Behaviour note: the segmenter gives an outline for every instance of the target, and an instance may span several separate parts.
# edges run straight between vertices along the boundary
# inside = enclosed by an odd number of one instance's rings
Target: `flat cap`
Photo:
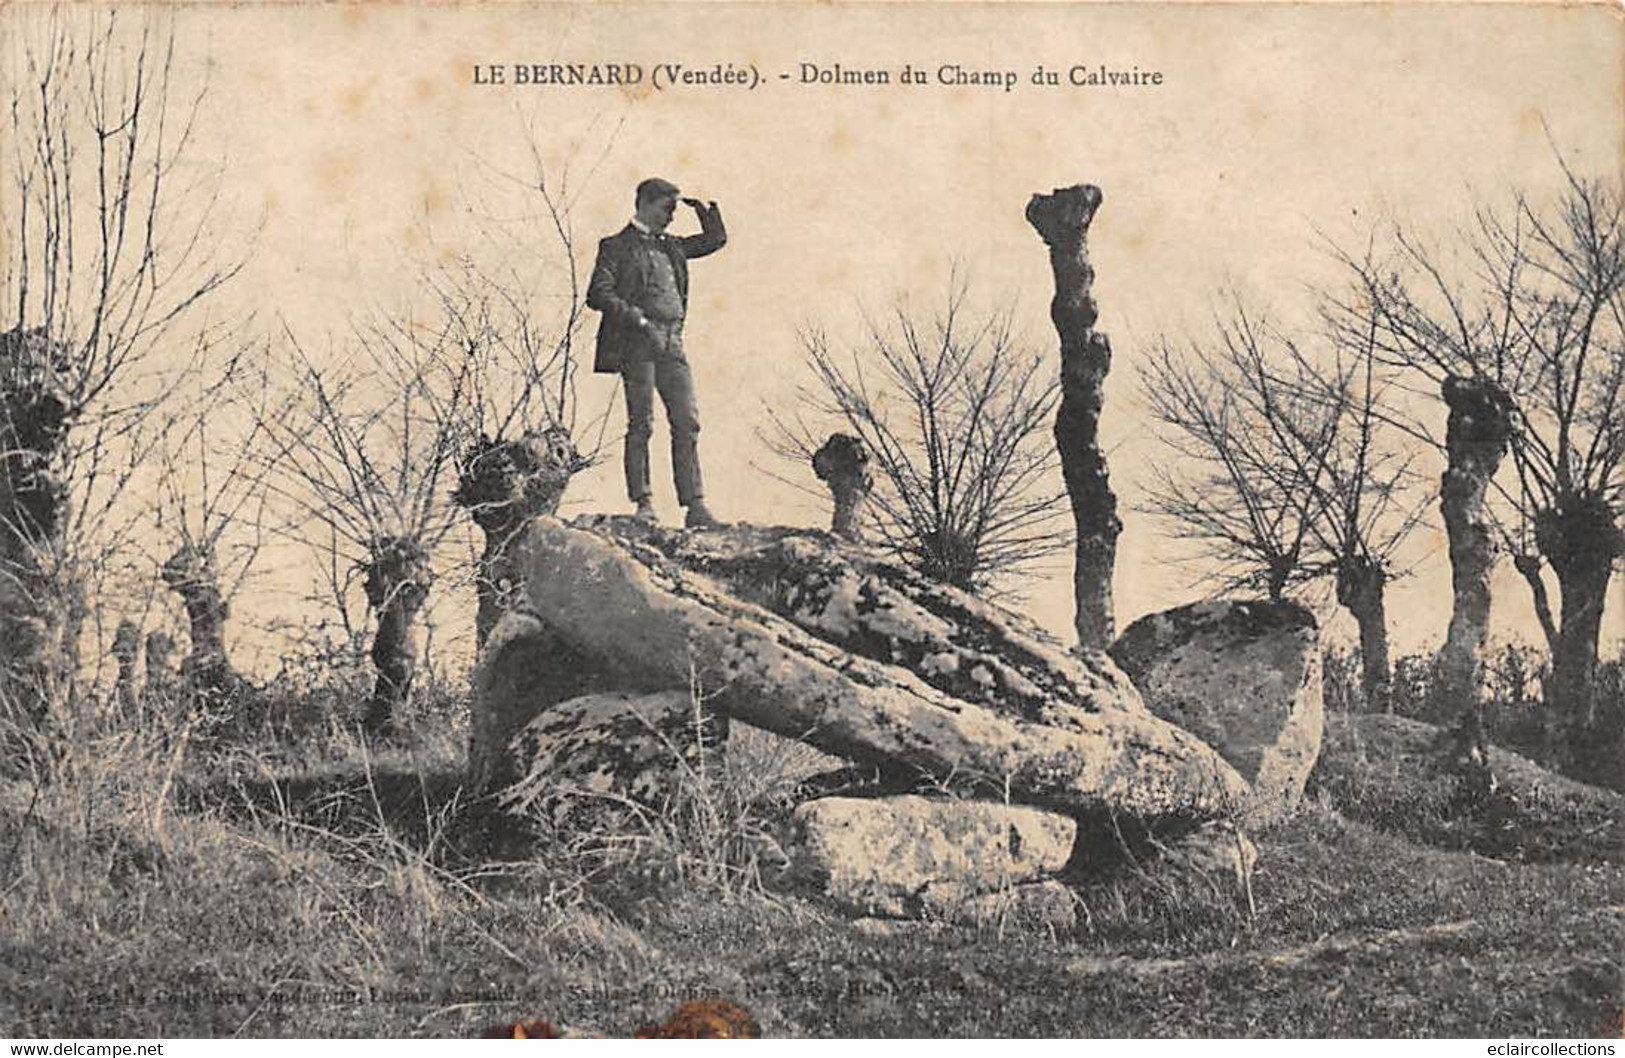
[[[636,200],[642,201],[648,198],[670,195],[675,196],[680,193],[679,187],[670,181],[657,177],[650,177],[640,182],[636,189]]]

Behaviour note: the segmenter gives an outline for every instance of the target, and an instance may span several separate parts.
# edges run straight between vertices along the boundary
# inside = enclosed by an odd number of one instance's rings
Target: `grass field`
[[[1536,857],[1519,850],[1552,845],[1514,841],[1499,859],[1479,853],[1460,831],[1381,807],[1407,803],[1403,773],[1387,766],[1388,747],[1334,726],[1318,791],[1292,821],[1261,835],[1251,905],[1237,893],[1174,887],[1150,872],[1126,870],[1080,890],[1079,929],[1066,935],[1009,927],[854,920],[776,885],[771,846],[785,786],[764,773],[806,764],[750,736],[703,798],[633,830],[551,838],[522,856],[492,839],[484,812],[458,791],[462,733],[444,726],[376,755],[343,733],[198,752],[180,740],[117,734],[81,743],[48,786],[13,780],[0,787],[0,1034],[19,1036],[472,1036],[490,1024],[540,1016],[582,1033],[625,1035],[688,999],[720,995],[747,1005],[769,1036],[1579,1036],[1620,1034],[1625,875],[1617,842],[1618,795],[1567,784],[1507,826],[1566,826],[1589,837]]]

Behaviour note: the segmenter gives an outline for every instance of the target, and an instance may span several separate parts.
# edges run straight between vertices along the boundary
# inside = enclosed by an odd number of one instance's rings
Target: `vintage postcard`
[[[1625,722],[1625,23],[1611,4],[1187,3],[18,3],[0,4],[0,1035],[46,1041],[98,1037],[1367,1037],[1616,1038],[1620,1036]]]

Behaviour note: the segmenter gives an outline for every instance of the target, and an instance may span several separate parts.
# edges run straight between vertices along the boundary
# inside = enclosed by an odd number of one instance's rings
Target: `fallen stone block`
[[[1020,884],[1001,891],[972,897],[965,901],[956,912],[956,920],[975,926],[988,927],[1051,930],[1068,933],[1077,927],[1077,901],[1070,887],[1057,880],[1047,879],[1042,881]]]
[[[827,798],[802,804],[795,812],[796,835],[789,850],[791,878],[824,894],[858,915],[960,918],[969,899],[1055,874],[1067,864],[1076,835],[1076,823],[1062,815],[1018,806],[903,796],[871,799]]]

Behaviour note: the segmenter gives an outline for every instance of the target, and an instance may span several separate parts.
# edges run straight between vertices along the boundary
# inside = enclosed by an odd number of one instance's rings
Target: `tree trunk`
[[[226,652],[224,624],[230,610],[220,590],[212,554],[207,548],[201,550],[186,542],[169,558],[161,571],[165,584],[180,597],[187,615],[191,650],[183,666],[183,676],[186,687],[195,696],[217,703],[230,696],[237,688],[239,680]]]
[[[1385,592],[1387,574],[1380,564],[1367,558],[1352,557],[1342,560],[1337,571],[1337,599],[1356,620],[1360,634],[1363,674],[1363,689],[1367,712],[1392,713],[1391,673],[1386,625]]]
[[[869,468],[870,457],[861,439],[850,434],[834,433],[812,457],[812,466],[816,476],[830,488],[833,502],[831,533],[849,540],[858,541],[862,539],[862,519],[865,506],[875,483]]]
[[[145,712],[149,709],[167,714],[180,695],[180,678],[172,659],[175,649],[175,642],[169,634],[161,630],[154,630],[145,639],[145,678],[141,698]]]
[[[53,361],[60,354],[41,331],[14,329],[0,335],[0,719],[11,719],[26,737],[44,733],[51,729],[53,707],[62,704],[72,674],[74,587],[62,567],[62,529],[67,517],[68,493],[52,469],[68,427],[67,405],[52,383]]]
[[[1447,468],[1441,482],[1441,510],[1446,530],[1452,573],[1453,607],[1445,643],[1438,658],[1440,689],[1449,707],[1457,712],[1458,763],[1474,774],[1479,792],[1487,794],[1494,781],[1488,771],[1487,749],[1479,700],[1482,651],[1487,638],[1491,604],[1490,574],[1495,556],[1494,534],[1484,503],[1486,492],[1506,453],[1511,431],[1511,400],[1502,388],[1487,380],[1449,376],[1440,388],[1449,412],[1446,433]]]
[[[396,717],[409,698],[416,667],[416,648],[412,636],[413,628],[431,587],[432,577],[428,554],[416,540],[396,537],[377,540],[373,545],[363,584],[367,599],[377,617],[378,627],[370,653],[376,672],[376,680],[363,723],[367,734],[382,738],[393,733]]]
[[[1074,516],[1076,539],[1074,589],[1076,608],[1075,624],[1081,649],[1105,650],[1115,638],[1113,596],[1116,540],[1121,530],[1105,456],[1099,442],[1099,423],[1103,405],[1103,385],[1112,360],[1108,337],[1093,330],[1099,311],[1090,291],[1095,274],[1088,260],[1087,238],[1090,224],[1104,197],[1093,185],[1079,185],[1030,198],[1025,216],[1049,248],[1055,289],[1050,312],[1061,342],[1061,397],[1054,432]]]
[[[1277,563],[1269,568],[1266,575],[1267,597],[1273,602],[1279,602],[1284,601],[1286,588],[1290,577],[1291,569]]]
[[[1577,748],[1595,721],[1594,683],[1600,628],[1614,560],[1625,552],[1625,541],[1614,513],[1600,496],[1564,496],[1555,508],[1538,512],[1535,522],[1537,544],[1552,566],[1560,587],[1560,624],[1553,654],[1549,704],[1562,715],[1570,748]]]
[[[1513,558],[1514,566],[1530,587],[1534,608],[1549,651],[1554,657],[1558,650],[1560,635],[1553,618],[1547,587],[1542,575],[1543,561],[1538,554],[1515,554]]]
[[[556,513],[571,476],[587,464],[566,431],[556,426],[537,432],[528,432],[515,441],[494,441],[484,436],[464,453],[459,464],[459,485],[452,500],[469,511],[485,538],[477,581],[476,643],[483,646],[491,630],[523,587],[514,559],[514,545],[534,517]]]
[[[140,695],[137,686],[137,671],[141,650],[141,639],[138,627],[128,619],[121,619],[116,630],[111,650],[117,667],[115,690],[115,706],[119,719],[128,721],[138,719]]]

